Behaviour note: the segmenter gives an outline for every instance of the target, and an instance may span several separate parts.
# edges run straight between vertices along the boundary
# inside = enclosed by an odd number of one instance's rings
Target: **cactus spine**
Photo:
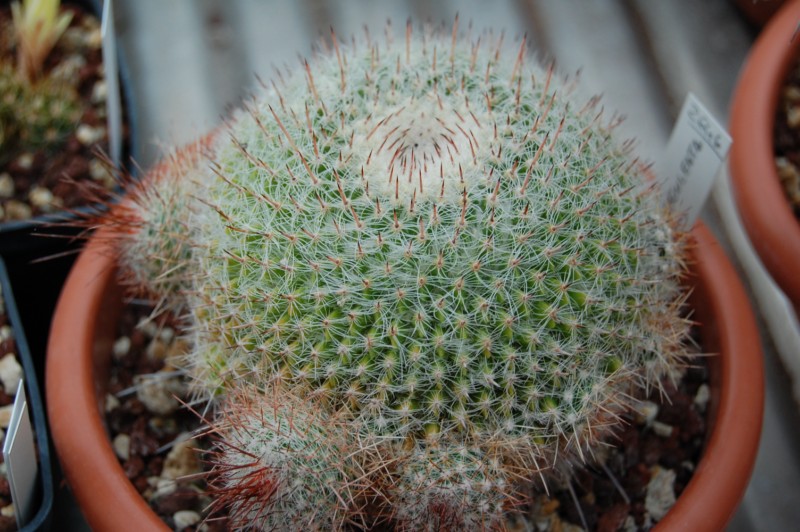
[[[627,142],[619,144],[597,98],[579,99],[571,85],[526,58],[526,43],[509,59],[498,45],[429,33],[414,37],[409,25],[405,41],[383,45],[367,40],[348,48],[334,40],[331,53],[270,84],[215,137],[207,159],[187,172],[202,190],[197,204],[169,214],[186,230],[148,231],[135,256],[161,259],[166,248],[182,257],[184,286],[165,283],[162,299],[178,288],[187,303],[196,348],[186,363],[198,390],[229,395],[223,411],[259,414],[241,423],[249,441],[236,444],[274,470],[311,467],[375,450],[374,465],[358,481],[372,484],[376,511],[413,530],[429,520],[443,527],[498,526],[525,480],[585,460],[593,445],[613,430],[619,414],[681,361],[687,324],[680,316],[683,245]],[[295,414],[292,431],[274,429],[284,407],[269,398],[261,410],[233,391],[244,384],[261,389],[267,398],[277,388],[321,408],[320,419],[346,420],[353,428],[318,449],[315,461],[273,463],[273,449],[289,449],[297,435],[326,440],[306,414]],[[294,526],[308,502],[300,496],[292,503],[282,495],[265,502],[258,515],[283,516]],[[349,511],[362,515],[363,506],[343,507],[331,499],[310,521],[329,524]],[[157,273],[135,260],[127,265],[131,278],[169,278],[171,260]],[[140,193],[132,201],[148,212],[175,206]],[[241,464],[223,459],[218,467],[224,471]]]

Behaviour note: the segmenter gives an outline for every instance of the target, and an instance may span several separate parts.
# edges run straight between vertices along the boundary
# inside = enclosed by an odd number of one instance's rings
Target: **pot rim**
[[[115,280],[114,258],[109,245],[109,230],[98,231],[81,254],[66,283],[54,316],[49,342],[46,371],[47,403],[54,443],[72,490],[91,527],[98,530],[166,530],[165,526],[128,480],[112,449],[100,412],[104,397],[97,397],[98,388],[94,376],[94,357],[98,355],[94,331],[98,321],[104,318],[102,306]],[[721,351],[727,355],[718,357],[722,387],[718,395],[719,406],[706,449],[691,480],[673,508],[658,525],[658,529],[720,530],[729,521],[743,495],[755,462],[763,410],[764,385],[759,336],[746,294],[731,264],[707,228],[698,223],[692,233],[695,240],[692,259],[700,293],[714,293],[716,297],[702,299],[717,319],[709,328],[719,333]]]
[[[800,36],[795,35],[800,17],[800,0],[795,0],[788,3],[774,16],[755,42],[740,74],[732,101],[730,113],[730,130],[734,141],[730,150],[729,166],[735,197],[745,228],[759,256],[772,277],[789,297],[796,309],[800,308],[800,279],[795,268],[800,262],[800,224],[787,200],[775,166],[773,134],[780,93],[786,75],[800,53]]]

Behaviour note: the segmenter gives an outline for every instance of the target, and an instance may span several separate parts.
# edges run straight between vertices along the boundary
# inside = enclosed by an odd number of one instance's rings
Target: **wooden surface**
[[[361,32],[364,24],[380,32],[388,18],[401,28],[407,19],[450,24],[458,11],[462,23],[471,21],[476,30],[491,28],[512,37],[526,34],[543,58],[554,59],[562,73],[580,71],[583,83],[604,94],[605,105],[627,114],[626,129],[638,138],[641,154],[657,160],[682,102],[690,90],[724,123],[738,72],[755,35],[727,0],[511,0],[503,1],[349,0],[345,1],[175,0],[115,0],[116,26],[132,77],[138,107],[139,163],[145,168],[156,160],[166,146],[185,143],[219,123],[221,117],[255,87],[255,73],[269,79],[274,65],[298,65],[297,56],[311,54],[311,44],[334,27],[339,37]],[[730,530],[795,530],[800,519],[800,432],[797,405],[792,401],[791,374],[800,383],[800,345],[797,322],[765,274],[742,231],[730,197],[726,174],[722,171],[713,194],[702,215],[725,246],[745,280],[760,317],[764,349],[767,356],[768,397],[761,449],[752,482]]]

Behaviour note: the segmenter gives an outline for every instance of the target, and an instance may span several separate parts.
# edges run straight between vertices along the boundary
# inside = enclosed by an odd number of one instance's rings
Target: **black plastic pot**
[[[17,296],[17,309],[28,333],[29,347],[35,361],[43,366],[50,321],[58,295],[83,241],[79,235],[83,230],[70,224],[84,215],[101,210],[105,207],[98,203],[77,208],[73,211],[62,211],[25,220],[0,223],[0,254],[5,262],[8,274]],[[136,143],[135,104],[126,61],[119,47],[117,58],[123,113],[128,126],[127,140],[122,151],[122,162],[135,160],[137,153]],[[102,0],[63,0],[64,5],[75,5],[100,18],[102,14]],[[135,167],[130,163],[127,171],[132,174]],[[0,4],[9,4],[8,0],[0,0]]]
[[[39,387],[39,376],[28,346],[24,329],[16,305],[12,287],[3,261],[0,258],[0,283],[6,314],[13,330],[17,357],[23,369],[28,406],[37,447],[39,464],[38,498],[35,504],[36,510],[30,522],[20,530],[27,532],[45,530],[49,529],[54,502],[54,487],[48,430],[43,399]],[[38,369],[43,371],[43,367],[39,365]]]

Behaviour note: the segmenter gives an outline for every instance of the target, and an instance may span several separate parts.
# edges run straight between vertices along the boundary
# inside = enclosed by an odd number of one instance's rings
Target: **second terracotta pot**
[[[800,40],[796,33],[800,16],[800,0],[795,0],[786,4],[759,36],[750,53],[740,76],[734,95],[731,110],[730,129],[733,140],[729,160],[730,171],[737,204],[746,230],[760,258],[773,278],[790,299],[796,311],[800,309],[800,225],[786,196],[776,168],[773,138],[776,118],[781,92],[788,72],[798,59]]]

